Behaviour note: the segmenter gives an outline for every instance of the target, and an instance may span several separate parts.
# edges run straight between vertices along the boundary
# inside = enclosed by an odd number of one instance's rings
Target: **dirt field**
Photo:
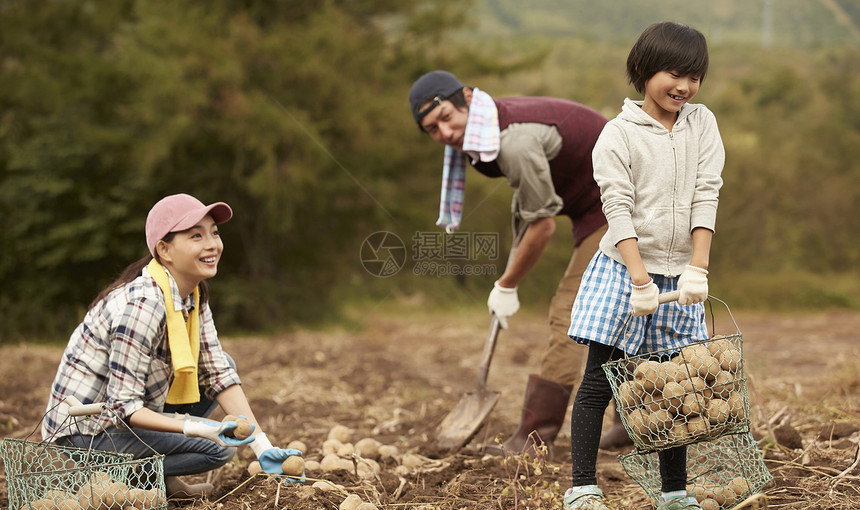
[[[227,338],[222,341],[237,362],[245,389],[264,428],[278,447],[299,439],[307,445],[306,460],[321,461],[323,444],[334,425],[347,426],[352,443],[368,436],[398,449],[398,455],[378,460],[379,473],[365,478],[346,471],[307,470],[307,483],[286,485],[264,476],[249,477],[246,467],[254,455],[244,447],[232,463],[206,476],[189,477],[189,481],[210,480],[218,488],[208,501],[172,501],[169,506],[202,509],[335,509],[350,493],[381,508],[560,508],[563,491],[570,485],[569,426],[564,426],[552,454],[522,462],[477,456],[474,446],[515,430],[528,374],[536,370],[548,331],[542,316],[523,314],[513,317],[510,330],[502,331],[490,371],[489,387],[503,393],[486,426],[465,449],[452,454],[435,447],[435,427],[466,391],[473,391],[478,361],[489,320],[485,315],[427,315],[419,302],[399,313],[365,315],[361,326],[353,331],[301,331],[271,338]],[[839,475],[855,462],[860,438],[860,314],[843,312],[803,315],[746,314],[735,311],[735,319],[743,334],[753,428],[774,479],[765,489],[769,509],[860,509],[860,467]],[[0,347],[0,425],[4,437],[24,438],[37,427],[62,348],[24,345]],[[598,468],[599,482],[618,510],[652,508],[644,492],[623,470],[617,458],[623,451],[601,451]],[[717,314],[716,333],[733,333],[733,325],[726,314]],[[329,480],[342,487],[329,492],[310,487],[316,480]],[[0,506],[7,507],[5,469],[0,477]],[[779,446],[770,439],[771,431],[781,440]]]

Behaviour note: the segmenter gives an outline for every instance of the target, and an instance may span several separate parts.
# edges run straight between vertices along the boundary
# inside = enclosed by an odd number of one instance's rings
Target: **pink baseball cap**
[[[207,214],[211,216],[216,224],[221,224],[229,220],[232,216],[232,209],[225,202],[217,202],[209,205],[205,205],[197,199],[187,194],[175,194],[163,198],[152,207],[148,214],[145,228],[146,240],[150,253],[154,258],[157,242],[165,237],[168,233],[186,230],[194,226]]]

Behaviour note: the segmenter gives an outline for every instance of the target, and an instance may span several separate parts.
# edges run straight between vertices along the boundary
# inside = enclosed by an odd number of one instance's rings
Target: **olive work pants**
[[[584,239],[575,249],[565,272],[550,303],[549,316],[550,336],[549,343],[543,355],[539,377],[567,386],[574,386],[573,394],[581,381],[588,352],[587,346],[578,344],[568,336],[572,306],[576,297],[582,277],[590,261],[598,250],[599,242],[608,229],[606,224]]]

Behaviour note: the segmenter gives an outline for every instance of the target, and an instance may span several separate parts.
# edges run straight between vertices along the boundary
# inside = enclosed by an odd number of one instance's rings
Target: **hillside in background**
[[[723,0],[710,2],[621,0],[608,2],[596,2],[589,0],[477,0],[471,24],[478,35],[542,35],[553,38],[574,37],[604,42],[628,43],[632,34],[637,34],[646,26],[655,21],[670,20],[691,24],[706,33],[712,45],[755,45],[761,47],[800,47],[841,46],[860,47],[860,3],[855,0]]]
[[[711,43],[711,68],[697,99],[716,113],[728,155],[712,262],[713,293],[742,308],[858,308],[860,205],[860,37],[856,36],[860,7],[855,0],[770,0],[681,3],[564,1],[457,0],[295,1],[285,3],[177,0],[167,3],[119,0],[94,10],[90,0],[4,2],[0,26],[0,244],[0,342],[38,335],[69,335],[94,295],[127,264],[146,253],[142,215],[160,196],[181,191],[231,204],[237,214],[223,230],[225,253],[212,288],[220,332],[257,331],[349,320],[353,311],[413,297],[441,307],[485,309],[486,295],[503,266],[510,239],[510,188],[504,179],[468,178],[462,234],[495,234],[498,253],[448,254],[424,248],[424,240],[448,242],[436,226],[442,149],[417,131],[405,101],[412,81],[431,69],[444,68],[495,96],[544,95],[574,99],[612,118],[632,91],[623,74],[631,41],[651,22],[669,18],[701,27]],[[569,221],[559,218],[559,232],[519,291],[523,306],[544,307],[570,257]],[[403,242],[395,274],[374,272],[364,264],[381,262],[363,250],[377,232],[391,233]],[[770,47],[762,48],[763,27],[770,27]]]

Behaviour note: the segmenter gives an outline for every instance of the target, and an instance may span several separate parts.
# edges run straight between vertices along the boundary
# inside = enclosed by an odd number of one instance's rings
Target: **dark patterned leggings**
[[[604,413],[612,397],[611,387],[601,366],[608,361],[620,359],[624,356],[623,351],[595,342],[589,342],[588,355],[582,382],[575,397],[571,420],[571,449],[573,486],[597,485],[596,463]],[[658,455],[663,492],[686,490],[686,446],[680,446],[661,451]]]

